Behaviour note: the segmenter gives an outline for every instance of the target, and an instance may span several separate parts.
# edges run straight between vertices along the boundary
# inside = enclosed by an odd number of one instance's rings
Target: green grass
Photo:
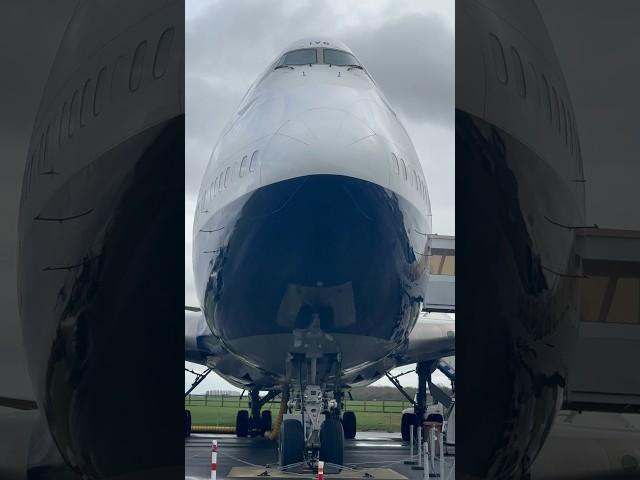
[[[369,401],[365,403],[360,401],[347,401],[347,409],[355,411],[357,419],[357,431],[377,431],[396,432],[400,431],[401,410],[409,406],[407,402],[384,401],[384,406],[381,401]],[[219,398],[208,397],[206,407],[204,403],[204,397],[193,396],[190,407],[185,400],[185,407],[191,411],[193,425],[235,426],[236,413],[240,409],[248,409],[247,401],[240,401],[239,409],[237,399],[225,399],[223,404]],[[276,401],[265,408],[271,410],[275,419],[280,403]]]

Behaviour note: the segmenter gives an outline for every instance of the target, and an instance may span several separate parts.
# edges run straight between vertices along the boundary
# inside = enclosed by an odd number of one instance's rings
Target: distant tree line
[[[353,400],[368,401],[378,400],[403,401],[407,400],[395,387],[389,386],[368,386],[351,389],[351,398],[348,393],[345,398],[349,400],[353,397]],[[211,389],[205,393],[209,396],[222,397],[238,397],[241,393],[236,390]],[[405,387],[405,390],[412,399],[417,392],[417,388],[413,387]],[[451,388],[445,386],[439,385],[440,388],[451,396]]]
[[[388,386],[369,386],[365,387],[355,388],[351,389],[351,395],[354,400],[388,400],[399,401],[408,400],[402,394],[401,392],[394,387]],[[405,390],[412,399],[417,392],[417,388],[411,387],[405,387]],[[445,386],[439,385],[442,390],[450,396],[452,392],[451,388]],[[346,399],[349,399],[348,394]]]
[[[353,400],[367,400],[365,401],[378,400],[406,401],[407,400],[395,387],[387,386],[368,386],[350,389]],[[417,388],[409,387],[405,387],[405,390],[412,399],[417,392]],[[350,399],[349,395],[346,396],[347,400]]]
[[[241,391],[233,390],[212,389],[206,391],[206,395],[211,396],[220,397],[224,396],[225,397],[238,397],[241,393]]]

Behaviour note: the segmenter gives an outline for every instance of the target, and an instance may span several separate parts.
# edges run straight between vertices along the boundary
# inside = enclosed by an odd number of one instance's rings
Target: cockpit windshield
[[[339,66],[359,66],[359,63],[354,56],[349,53],[340,50],[330,49],[324,48],[324,63],[327,64]]]
[[[314,64],[318,63],[317,56],[317,48],[310,48],[306,49],[295,50],[285,54],[280,65],[297,65]]]
[[[321,64],[337,66],[343,66],[364,69],[352,54],[341,50],[325,48],[305,48],[291,51],[284,54],[280,61],[275,68],[277,69],[284,68],[292,68],[295,66]]]

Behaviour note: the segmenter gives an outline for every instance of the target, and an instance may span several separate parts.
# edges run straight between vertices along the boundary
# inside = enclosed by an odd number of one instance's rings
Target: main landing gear
[[[413,412],[404,412],[401,421],[401,433],[403,441],[409,441],[410,437],[410,430],[416,426],[422,425],[425,420],[430,421],[443,421],[442,415],[438,413],[427,415],[427,386],[429,391],[436,402],[442,404],[446,410],[452,406],[452,399],[436,385],[432,383],[432,374],[436,368],[443,369],[442,362],[434,361],[430,362],[419,362],[416,367],[416,372],[418,376],[418,391],[415,399],[412,399],[397,379],[401,376],[411,372],[409,371],[404,372],[396,376],[393,376],[387,372],[386,376],[394,385],[413,405]],[[448,376],[453,383],[453,378],[450,373]]]
[[[258,389],[251,389],[249,395],[249,403],[251,414],[246,410],[239,410],[236,417],[236,433],[237,437],[245,437],[249,436],[253,437],[262,436],[272,428],[272,415],[270,410],[261,411],[262,407],[268,402],[277,396],[281,392],[277,390],[269,391],[265,396],[260,397]]]
[[[427,410],[427,384],[431,385],[431,375],[435,368],[436,362],[421,362],[417,364],[415,372],[418,374],[418,390],[415,399],[410,396],[404,389],[397,378],[411,372],[409,371],[404,372],[399,375],[393,376],[387,372],[386,376],[394,385],[413,405],[413,412],[403,412],[401,419],[401,434],[404,441],[410,441],[410,432],[414,427],[421,426],[425,419],[425,415]]]

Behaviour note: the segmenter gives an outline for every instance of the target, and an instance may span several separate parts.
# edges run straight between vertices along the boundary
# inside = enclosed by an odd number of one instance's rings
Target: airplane
[[[26,355],[34,399],[0,398],[0,405],[15,409],[0,418],[0,478],[134,478],[146,475],[172,479],[183,474],[182,417],[167,418],[167,404],[181,408],[181,391],[167,391],[166,378],[181,378],[182,366],[173,361],[182,356],[182,295],[173,280],[182,276],[183,235],[176,227],[183,225],[183,182],[174,172],[184,168],[184,1],[166,0],[159,2],[90,0],[63,4],[54,23],[67,26],[55,35],[45,28],[51,43],[50,69],[46,79],[32,79],[42,90],[23,169],[17,231],[17,276],[6,282],[17,287],[18,306]],[[167,438],[166,442],[140,442],[133,432],[137,427],[153,438]],[[137,395],[145,404],[145,416],[130,400]],[[153,368],[138,370],[152,360]]]
[[[422,418],[425,408],[425,387],[440,358],[455,354],[455,323],[451,320],[416,322],[425,305],[437,303],[429,294],[437,288],[430,280],[429,261],[432,254],[431,209],[425,176],[412,143],[402,123],[364,65],[344,43],[320,37],[296,41],[275,58],[250,87],[216,143],[201,183],[193,223],[193,269],[200,306],[185,311],[185,360],[207,366],[229,382],[250,392],[250,411],[238,411],[235,430],[239,436],[264,434],[279,441],[279,463],[283,467],[322,460],[330,464],[343,465],[344,438],[355,438],[356,414],[343,410],[346,389],[372,383],[395,367],[416,362],[420,386],[415,418]],[[272,426],[271,415],[260,414],[263,403],[281,394],[281,409]],[[454,301],[435,310],[456,311]],[[189,428],[189,413],[185,416],[187,435]]]
[[[456,437],[463,438],[456,451],[457,474],[462,478],[526,478],[564,400],[570,355],[580,316],[579,303],[579,281],[583,274],[581,258],[576,250],[576,232],[585,226],[585,185],[578,129],[569,91],[543,20],[534,1],[516,2],[505,0],[460,0],[456,4],[456,203],[462,214],[457,217],[459,279],[457,295],[464,300],[457,311],[463,333],[457,338],[459,387]],[[460,406],[467,394],[476,400],[471,410]],[[492,393],[485,396],[473,395],[479,391]]]

